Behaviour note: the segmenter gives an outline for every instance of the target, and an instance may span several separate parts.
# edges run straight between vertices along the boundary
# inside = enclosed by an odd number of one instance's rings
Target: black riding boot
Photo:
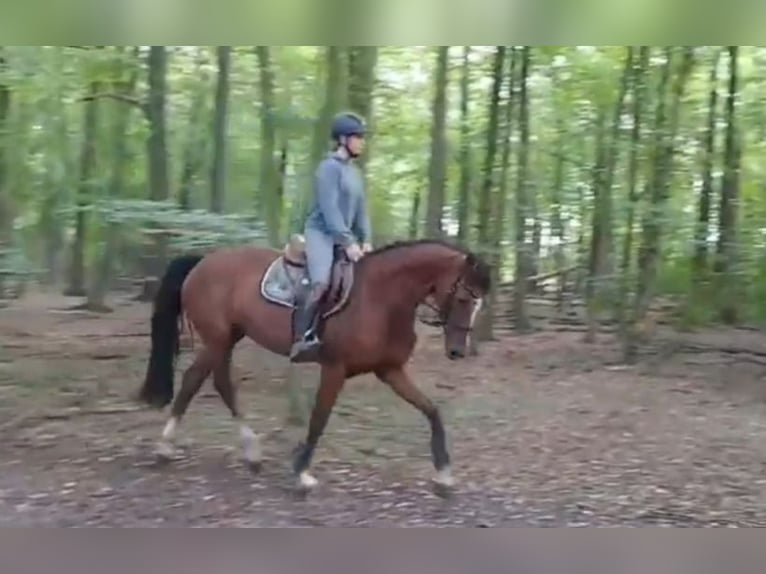
[[[324,284],[314,284],[301,299],[299,306],[295,309],[293,320],[293,332],[294,340],[289,357],[291,362],[310,362],[317,359],[321,342],[316,331],[318,320],[319,304],[325,289]]]

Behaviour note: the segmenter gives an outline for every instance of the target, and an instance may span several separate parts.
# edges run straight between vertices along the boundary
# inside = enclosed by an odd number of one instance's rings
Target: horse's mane
[[[397,240],[377,248],[367,255],[372,256],[385,253],[402,248],[418,246],[419,245],[439,245],[467,255],[471,254],[471,251],[460,245],[442,239],[438,239],[420,238],[422,239],[401,240]]]
[[[489,291],[491,282],[491,271],[489,266],[481,257],[464,246],[441,239],[426,239],[397,240],[382,246],[369,253],[366,257],[371,258],[405,248],[426,245],[441,246],[465,255],[469,257],[472,262],[472,275],[477,284],[487,291]]]

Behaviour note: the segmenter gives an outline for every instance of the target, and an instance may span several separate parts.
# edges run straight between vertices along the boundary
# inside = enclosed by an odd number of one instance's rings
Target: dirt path
[[[306,499],[297,498],[289,487],[288,454],[305,431],[286,426],[285,361],[243,342],[235,353],[235,375],[243,380],[243,402],[254,429],[263,434],[267,458],[262,472],[255,477],[240,463],[236,431],[219,399],[206,386],[180,428],[180,460],[158,467],[151,452],[165,419],[161,413],[135,408],[129,399],[142,379],[147,350],[148,306],[125,302],[108,316],[59,311],[72,301],[32,295],[0,313],[0,525],[67,526],[384,526],[449,525],[473,527],[591,525],[766,526],[766,357],[766,336],[756,332],[703,333],[693,337],[664,334],[655,353],[630,370],[615,365],[616,352],[610,338],[588,347],[577,333],[543,333],[521,338],[507,337],[483,347],[481,356],[456,364],[443,359],[437,332],[424,326],[412,368],[420,386],[442,406],[459,486],[454,498],[443,500],[431,494],[427,425],[420,415],[370,378],[349,382],[318,450],[314,468],[321,487]],[[310,396],[315,379],[314,369],[303,367],[305,392]],[[178,366],[188,364],[188,351]]]

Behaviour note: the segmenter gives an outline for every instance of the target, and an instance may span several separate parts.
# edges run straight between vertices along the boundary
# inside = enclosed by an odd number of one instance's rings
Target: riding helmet
[[[331,138],[337,142],[343,136],[348,137],[354,135],[363,137],[366,132],[364,121],[361,117],[353,113],[346,112],[337,115],[333,120],[331,128]]]

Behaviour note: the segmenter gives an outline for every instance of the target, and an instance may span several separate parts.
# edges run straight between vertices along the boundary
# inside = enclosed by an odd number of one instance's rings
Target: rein
[[[438,319],[434,320],[419,319],[424,323],[430,326],[441,327],[445,327],[449,326],[459,331],[470,333],[473,331],[473,325],[451,325],[449,321],[457,289],[462,286],[470,295],[476,301],[478,298],[475,293],[465,282],[463,274],[452,284],[448,293],[446,302],[443,308],[426,300],[422,303],[437,314]]]

